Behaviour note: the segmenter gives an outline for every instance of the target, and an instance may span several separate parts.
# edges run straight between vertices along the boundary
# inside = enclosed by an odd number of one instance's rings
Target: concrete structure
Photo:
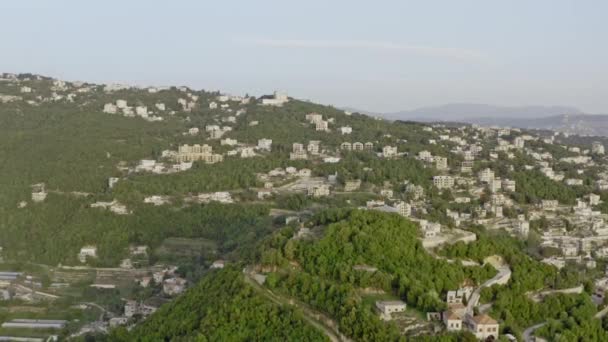
[[[395,209],[397,209],[398,213],[402,216],[407,217],[411,216],[411,205],[403,201],[401,201],[394,204]]]
[[[443,157],[436,157],[434,158],[435,162],[435,165],[438,170],[446,170],[448,167],[448,162],[447,158]]]
[[[261,97],[261,104],[267,106],[281,106],[289,101],[287,94],[282,92],[276,91],[275,91],[273,95],[266,95]]]
[[[323,120],[321,114],[312,112],[313,113],[306,114],[305,119],[311,123],[315,123]]]
[[[472,161],[468,161],[464,160],[466,161],[461,162],[460,172],[463,173],[471,173],[473,168],[473,163]]]
[[[319,184],[321,185],[317,185],[308,187],[307,192],[309,196],[316,197],[320,197],[329,196],[330,192],[330,190],[329,185],[323,184]]]
[[[96,258],[97,256],[97,247],[95,246],[86,246],[82,247],[78,255],[78,258],[81,263],[85,263],[87,260],[87,258]]]
[[[118,183],[119,179],[118,177],[110,177],[108,180],[108,188],[111,189]]]
[[[559,204],[557,200],[543,200],[542,199],[541,204],[542,209],[550,211],[552,211],[556,210]]]
[[[176,278],[171,278],[163,280],[163,292],[166,294],[171,296],[180,294],[185,291],[187,280],[179,277],[174,277]]]
[[[489,316],[485,314],[480,314],[482,315],[475,316],[469,319],[468,323],[470,331],[480,340],[485,340],[491,337],[497,340],[499,333],[499,325],[497,321],[493,319]]]
[[[320,150],[320,143],[322,142],[315,140],[311,140],[307,146],[306,150],[310,153],[314,155],[315,155],[319,154]]]
[[[234,146],[238,144],[238,141],[235,139],[228,138],[220,140],[220,145],[224,146],[225,145],[230,146]]]
[[[300,143],[293,143],[292,147],[292,151],[290,154],[290,160],[300,160],[307,159],[307,152],[304,148],[304,145]]]
[[[178,149],[177,155],[174,157],[175,161],[179,163],[184,162],[203,161],[209,164],[223,161],[223,156],[219,154],[212,154],[212,147],[206,144],[202,145],[197,144],[193,145],[184,144],[186,145],[181,145]]]
[[[68,321],[62,320],[49,320],[27,319],[15,319],[5,322],[0,326],[3,328],[13,328],[36,329],[63,329],[66,325]]]
[[[215,260],[210,267],[212,269],[221,269],[225,267],[225,262],[222,260]]]
[[[375,304],[376,308],[380,313],[382,319],[386,320],[390,320],[393,313],[405,312],[407,306],[405,302],[398,300],[392,301],[377,301]]]
[[[272,144],[272,140],[263,138],[264,139],[259,139],[258,142],[257,146],[259,150],[271,151]]]
[[[461,331],[462,329],[462,316],[453,311],[449,310],[444,313],[443,314],[443,321],[446,327],[447,331],[451,332],[456,331]]]
[[[514,180],[504,179],[502,181],[502,189],[506,191],[515,192],[516,190],[516,183]]]
[[[454,185],[454,181],[453,177],[449,176],[445,176],[439,175],[441,176],[434,176],[433,179],[433,185],[439,189],[449,189],[453,187]]]
[[[318,131],[328,131],[328,122],[323,120],[315,122],[315,130]]]
[[[115,105],[111,103],[107,103],[104,105],[103,112],[105,113],[112,114],[116,114],[118,110],[118,107]]]
[[[31,195],[32,201],[37,202],[42,202],[46,199],[47,195],[47,194],[44,183],[40,183],[32,185],[32,191]]]
[[[352,132],[352,127],[348,126],[342,126],[344,127],[340,127],[340,130],[341,134],[345,135],[347,134],[351,134]]]
[[[593,142],[592,145],[591,150],[593,154],[603,154],[605,153],[605,149],[604,145],[600,142]]]
[[[384,146],[382,151],[382,155],[383,157],[388,158],[393,157],[397,155],[397,147],[388,146]]]
[[[359,189],[361,184],[361,180],[348,180],[346,181],[345,182],[344,191],[348,192],[352,191],[357,190]]]
[[[479,181],[483,183],[489,183],[493,181],[495,177],[495,175],[493,171],[491,169],[487,168],[486,168],[479,173],[478,176]]]

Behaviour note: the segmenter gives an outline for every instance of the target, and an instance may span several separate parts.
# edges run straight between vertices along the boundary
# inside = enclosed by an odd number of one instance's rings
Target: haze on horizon
[[[0,29],[4,32],[0,46],[0,72],[32,72],[64,79],[149,85],[183,85],[238,94],[261,94],[281,89],[298,98],[378,112],[389,112],[448,103],[483,103],[508,106],[539,105],[573,106],[590,113],[608,113],[608,45],[604,42],[608,33],[608,24],[604,17],[608,10],[608,2],[599,0],[581,1],[554,0],[493,2],[480,0],[448,1],[327,1],[313,0],[294,4],[281,1],[124,1],[110,0],[101,2],[22,0],[1,2]]]

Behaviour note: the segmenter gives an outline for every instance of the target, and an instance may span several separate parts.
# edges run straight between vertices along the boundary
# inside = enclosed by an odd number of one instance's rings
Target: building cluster
[[[114,114],[120,113],[126,117],[135,117],[137,116],[148,121],[161,121],[164,119],[160,116],[155,116],[153,112],[148,110],[148,107],[144,105],[138,105],[134,107],[128,105],[127,100],[122,99],[118,99],[113,103],[106,103],[103,108],[103,113]],[[165,105],[162,103],[155,104],[155,108],[160,112],[165,110]]]
[[[348,142],[344,142],[340,145],[340,149],[346,151],[372,151],[375,145],[371,142],[362,143],[360,142],[356,142],[352,143]]]
[[[197,144],[191,145],[185,144],[179,146],[176,153],[172,155],[174,161],[180,163],[187,162],[202,161],[208,164],[218,163],[223,161],[223,156],[220,154],[213,153],[213,148],[206,144],[201,145]]]
[[[324,120],[322,114],[316,113],[312,113],[306,114],[306,120],[310,123],[314,125],[316,131],[329,131],[329,124],[332,120]],[[344,134],[348,134],[352,133],[352,128],[349,130],[350,127],[346,128],[347,127],[343,127],[345,130],[341,132],[349,132],[347,133],[341,133]]]
[[[284,92],[276,91],[271,95],[265,95],[260,98],[260,104],[264,106],[278,106],[278,107],[282,106],[286,103],[289,102],[289,98],[287,94]]]
[[[290,154],[290,160],[305,160],[309,158],[309,155],[314,156],[319,156],[322,152],[320,146],[321,142],[317,140],[310,140],[307,145],[300,143],[292,143],[292,151]]]

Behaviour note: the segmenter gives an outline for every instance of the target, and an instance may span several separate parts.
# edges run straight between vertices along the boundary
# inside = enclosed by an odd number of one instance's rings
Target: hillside
[[[229,231],[219,233],[212,230],[226,225],[215,225],[213,217],[203,225],[187,223],[209,215],[223,216],[210,204],[182,207],[180,203],[199,193],[240,190],[264,187],[256,175],[281,167],[314,168],[315,175],[327,175],[345,167],[357,167],[346,162],[324,165],[308,160],[288,160],[294,142],[322,141],[323,150],[335,149],[344,141],[372,141],[380,150],[384,143],[398,138],[413,142],[422,141],[427,134],[410,125],[392,125],[360,115],[347,116],[337,109],[294,100],[279,108],[249,103],[230,102],[230,110],[210,109],[209,105],[218,93],[172,88],[151,92],[145,89],[130,88],[106,92],[103,85],[73,84],[62,85],[61,92],[48,78],[23,75],[20,82],[0,81],[0,92],[5,98],[20,97],[0,105],[0,184],[3,190],[0,194],[0,239],[5,257],[47,263],[75,263],[79,249],[85,245],[96,244],[100,253],[96,263],[103,265],[117,265],[122,257],[126,257],[129,244],[145,244],[154,249],[165,238],[171,236],[200,237],[218,239],[220,244],[231,245],[223,251],[229,251],[241,243],[231,239]],[[272,140],[272,151],[260,151],[255,158],[240,158],[240,152],[234,156],[226,156],[224,162],[211,164],[196,161],[189,170],[177,173],[136,171],[141,160],[163,160],[162,151],[176,150],[180,144],[208,144],[221,153],[248,145],[254,146],[263,138]],[[165,110],[154,113],[165,120],[152,122],[143,118],[103,113],[104,104],[118,99],[124,99],[129,103],[154,109],[157,103],[165,103]],[[350,125],[353,130],[352,136],[344,137],[340,134],[316,131],[304,120],[305,113],[321,112],[335,120],[331,126]],[[250,230],[261,225],[268,226],[264,203],[251,210],[237,210],[242,215],[251,215],[238,229]],[[240,146],[220,145],[220,139],[207,139],[205,126],[216,124],[232,129],[222,137],[237,140]],[[114,201],[126,206],[129,215],[117,215],[107,210],[90,208],[93,204]],[[48,198],[41,203],[31,202],[32,185],[44,183]],[[149,196],[167,196],[172,204],[160,206],[142,203]],[[186,112],[177,100],[197,97],[196,107]],[[237,191],[233,195],[245,199],[256,194],[246,191]],[[110,189],[108,180],[113,177],[121,180]],[[193,136],[187,132],[194,126],[202,132]],[[369,181],[381,185],[383,176]],[[31,92],[20,93],[22,87],[32,88]],[[235,122],[226,122],[227,117],[236,118]],[[416,144],[407,148],[416,153]],[[240,208],[239,204],[221,207]],[[71,93],[76,100],[67,100]]]
[[[237,340],[458,341],[507,339],[507,333],[520,339],[531,326],[548,323],[538,336],[562,334],[584,340],[603,339],[608,321],[592,318],[601,312],[604,271],[608,256],[608,162],[602,141],[545,132],[452,124],[448,125],[384,120],[292,98],[280,93],[254,98],[182,87],[148,88],[68,82],[41,76],[3,74],[0,80],[0,264],[5,310],[0,313],[1,335],[30,334],[11,327],[25,319],[66,320],[58,330],[38,332],[34,337],[48,337],[51,332],[78,340]],[[475,327],[478,321],[490,325],[482,335]]]
[[[243,281],[241,272],[234,269],[225,269],[207,277],[186,294],[170,304],[165,306],[133,331],[129,332],[121,329],[116,330],[108,337],[108,341],[191,341],[195,340],[210,341],[248,341],[252,340],[263,341],[328,341],[323,334],[307,324],[299,313],[288,307],[280,306],[266,299]]]

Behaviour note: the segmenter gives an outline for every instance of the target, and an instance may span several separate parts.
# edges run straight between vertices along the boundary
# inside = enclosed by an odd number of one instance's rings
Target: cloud
[[[489,57],[482,52],[477,50],[461,48],[443,47],[436,47],[404,44],[391,42],[358,40],[310,40],[288,39],[257,39],[246,39],[241,41],[247,44],[262,47],[287,48],[308,49],[339,49],[362,50],[372,50],[435,57],[437,57],[466,62],[485,63],[489,62]]]

